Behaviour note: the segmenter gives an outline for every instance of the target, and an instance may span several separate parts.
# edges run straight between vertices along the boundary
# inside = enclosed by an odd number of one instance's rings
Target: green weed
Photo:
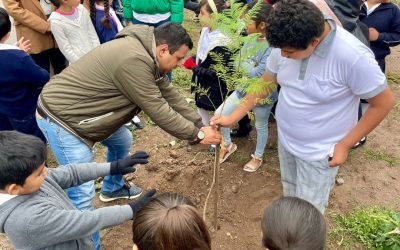
[[[329,234],[341,235],[342,239],[341,245],[344,239],[349,239],[349,235],[364,245],[367,249],[398,250],[400,249],[400,213],[398,212],[375,206],[368,208],[358,208],[349,213],[344,215],[338,214],[331,214],[336,226]]]
[[[374,160],[378,161],[379,160],[384,161],[388,163],[390,167],[400,164],[400,159],[393,157],[389,155],[383,151],[378,149],[379,150],[375,150],[369,148],[364,151],[364,155],[366,159]]]

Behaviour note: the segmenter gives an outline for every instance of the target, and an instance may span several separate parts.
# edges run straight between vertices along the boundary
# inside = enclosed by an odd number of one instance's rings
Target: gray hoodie
[[[21,195],[13,198],[0,205],[0,233],[5,233],[11,241],[16,249],[61,249],[65,250],[84,249],[94,249],[94,243],[91,239],[92,234],[101,229],[117,225],[122,223],[127,220],[132,219],[133,213],[129,205],[104,207],[91,211],[80,211],[75,209],[65,194],[64,189],[81,184],[99,177],[109,175],[110,169],[110,165],[106,163],[103,164],[91,163],[85,164],[73,164],[55,169],[49,169],[48,175],[38,192],[27,195]]]

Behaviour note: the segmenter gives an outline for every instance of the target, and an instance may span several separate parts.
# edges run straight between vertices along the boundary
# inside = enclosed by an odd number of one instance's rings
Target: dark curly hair
[[[267,40],[272,47],[281,48],[290,48],[303,50],[307,48],[314,39],[320,37],[324,30],[324,25],[325,21],[322,13],[318,8],[318,7],[308,0],[283,0],[276,3],[267,21],[268,24],[267,29]]]

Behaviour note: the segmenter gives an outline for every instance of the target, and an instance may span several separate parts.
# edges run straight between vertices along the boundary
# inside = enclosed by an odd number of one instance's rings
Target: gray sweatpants
[[[329,194],[334,185],[336,176],[338,172],[338,167],[331,168],[328,164],[328,155],[326,159],[319,161],[305,161],[295,156],[286,150],[280,142],[278,142],[278,149],[280,165],[281,177],[283,188],[283,195],[297,197],[305,200],[311,203],[322,213],[323,213],[328,204]]]

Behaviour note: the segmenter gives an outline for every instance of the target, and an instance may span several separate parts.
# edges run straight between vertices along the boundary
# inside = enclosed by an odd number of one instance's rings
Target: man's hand
[[[336,144],[334,148],[334,151],[332,159],[328,162],[330,167],[334,167],[341,166],[346,160],[348,156],[349,151],[351,147],[349,147],[340,142]]]
[[[376,41],[379,37],[379,32],[374,28],[369,28],[369,40],[372,41]]]
[[[24,37],[20,37],[22,38],[16,42],[15,45],[16,46],[20,48],[22,50],[28,53],[28,51],[29,51],[31,47],[31,43],[30,40],[24,40]]]
[[[222,137],[221,133],[215,128],[214,128],[210,126],[206,126],[208,127],[203,127],[202,130],[204,132],[205,136],[205,138],[199,143],[208,145],[217,144],[221,143]]]
[[[230,116],[222,116],[214,115],[210,120],[210,125],[215,128],[218,126],[223,127],[233,127],[234,123]]]
[[[127,157],[124,159],[119,160],[111,162],[110,167],[110,175],[123,175],[129,173],[135,172],[136,168],[135,169],[134,165],[139,164],[147,164],[148,162],[147,158],[150,156],[145,152],[143,151],[138,151],[132,155]]]
[[[155,189],[151,189],[151,190],[147,192],[138,200],[134,202],[128,203],[129,207],[130,205],[133,212],[133,216],[144,206],[148,203],[149,203],[153,196],[155,195],[156,191]]]

